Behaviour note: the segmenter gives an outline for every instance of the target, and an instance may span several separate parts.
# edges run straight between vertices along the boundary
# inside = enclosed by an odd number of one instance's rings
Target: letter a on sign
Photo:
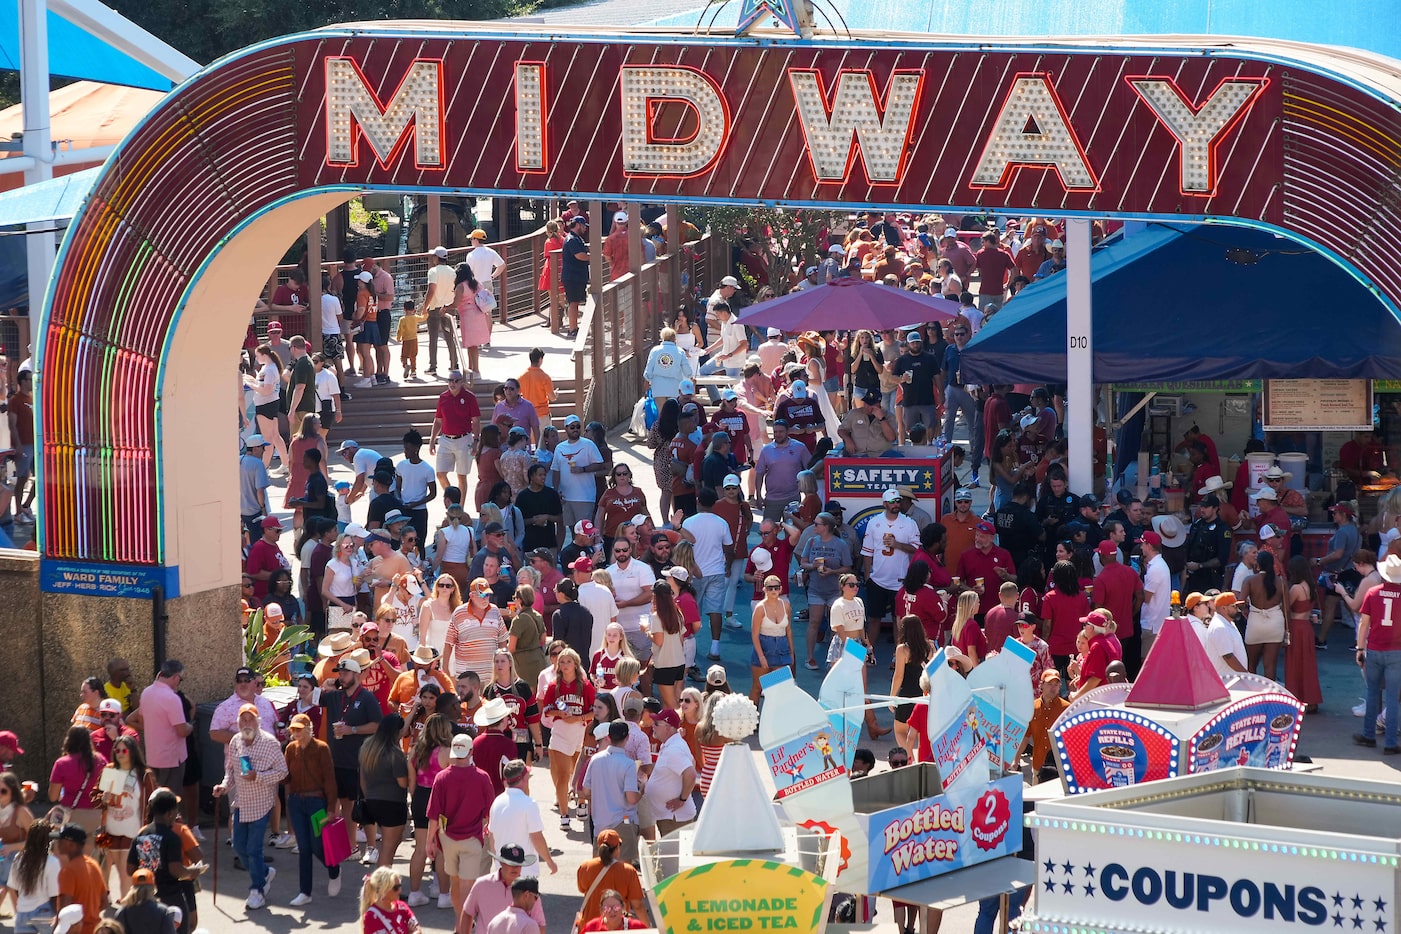
[[[1004,188],[1009,185],[1016,170],[1024,166],[1051,167],[1057,171],[1062,185],[1067,190],[1093,190],[1098,188],[1098,183],[1047,74],[1026,74],[1016,76],[970,182],[973,188]]]
[[[1164,77],[1133,77],[1125,79],[1179,144],[1181,169],[1181,193],[1208,197],[1215,194],[1217,183],[1216,149],[1225,133],[1245,115],[1250,105],[1263,91],[1268,82],[1268,78],[1229,78],[1223,81],[1200,107],[1194,107],[1172,79]]]
[[[868,181],[873,184],[898,184],[907,163],[908,145],[913,127],[914,110],[924,81],[922,71],[893,72],[887,88],[885,107],[881,108],[874,76],[868,71],[844,71],[839,74],[830,112],[818,71],[790,68],[789,76],[813,171],[818,182],[842,182],[848,179],[858,145]]]
[[[700,174],[709,168],[719,156],[728,137],[729,117],[727,105],[719,88],[708,75],[685,66],[624,66],[620,71],[623,136],[622,142],[625,175],[687,177]],[[694,132],[687,138],[669,137],[658,133],[655,104],[674,101],[689,109],[696,123]]]
[[[358,141],[363,132],[381,167],[387,168],[396,158],[410,135],[414,137],[416,166],[425,169],[443,168],[443,148],[442,62],[435,60],[417,60],[411,64],[400,84],[386,104],[382,104],[353,59],[342,57],[329,57],[325,60],[327,160],[330,165],[354,166],[359,164]]]

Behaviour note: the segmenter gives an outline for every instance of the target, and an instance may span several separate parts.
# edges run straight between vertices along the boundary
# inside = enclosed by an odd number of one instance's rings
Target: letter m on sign
[[[327,163],[338,166],[358,166],[360,161],[358,143],[363,134],[381,167],[386,168],[396,160],[409,138],[413,136],[416,167],[423,169],[443,168],[443,97],[442,63],[436,60],[417,60],[412,63],[389,100],[383,104],[369,85],[357,62],[347,57],[329,57],[325,60]]]
[[[898,71],[892,74],[887,88],[885,106],[881,107],[874,77],[869,71],[844,71],[839,73],[830,110],[818,71],[790,68],[789,77],[816,181],[821,182],[844,182],[848,179],[858,145],[867,177],[871,184],[898,184],[905,169],[915,109],[923,83],[923,71]]]

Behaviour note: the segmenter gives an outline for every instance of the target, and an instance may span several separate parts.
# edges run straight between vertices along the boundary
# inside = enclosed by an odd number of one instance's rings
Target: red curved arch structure
[[[1395,310],[1401,305],[1401,267],[1393,258],[1401,233],[1401,127],[1394,64],[1365,55],[1254,41],[1077,42],[992,46],[938,43],[920,37],[835,41],[599,34],[568,36],[495,32],[473,25],[406,23],[342,27],[278,40],[218,62],[174,92],[115,153],[66,239],[42,324],[39,350],[43,554],[56,558],[172,566],[162,464],[172,443],[161,421],[171,341],[184,315],[217,312],[187,307],[191,291],[234,236],[273,207],[316,192],[372,189],[585,194],[629,200],[730,201],[800,206],[1001,208],[1099,216],[1229,218],[1279,230],[1331,254]]]

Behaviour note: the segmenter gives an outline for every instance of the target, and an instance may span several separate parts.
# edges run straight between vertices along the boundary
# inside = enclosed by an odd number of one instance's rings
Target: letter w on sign
[[[845,182],[849,176],[858,146],[867,178],[873,184],[899,184],[906,166],[914,114],[923,84],[923,71],[894,71],[887,86],[885,103],[882,108],[874,77],[869,71],[840,71],[829,108],[820,75],[816,70],[790,69],[789,76],[813,171],[818,182]]]

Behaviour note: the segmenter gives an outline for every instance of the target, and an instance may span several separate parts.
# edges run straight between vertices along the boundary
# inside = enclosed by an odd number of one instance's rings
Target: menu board
[[[1323,379],[1302,379],[1298,380],[1266,380],[1264,390],[1264,430],[1269,431],[1332,430],[1368,430],[1372,428],[1373,397],[1371,383],[1367,380]]]

